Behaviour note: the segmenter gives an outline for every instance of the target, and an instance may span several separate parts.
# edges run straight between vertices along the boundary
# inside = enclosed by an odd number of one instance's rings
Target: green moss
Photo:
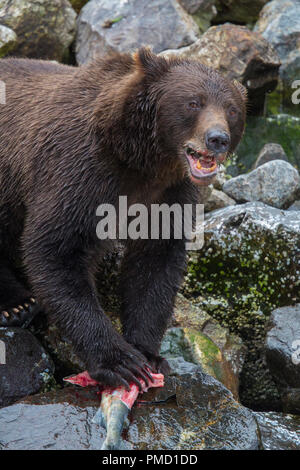
[[[89,0],[69,0],[74,10],[78,13],[80,12],[83,7],[88,1]]]
[[[278,395],[276,387],[262,363],[262,355],[266,324],[272,310],[277,307],[292,304],[300,301],[299,254],[299,248],[295,244],[295,240],[277,234],[276,238],[259,231],[249,224],[247,232],[238,237],[236,233],[227,233],[215,239],[206,234],[205,250],[190,255],[188,267],[188,271],[183,289],[183,294],[209,313],[224,326],[229,327],[231,332],[239,335],[248,347],[247,363],[244,369],[244,383],[248,384],[241,393],[242,398],[245,404],[253,406],[253,401],[263,401],[265,396],[272,399]],[[252,381],[255,391],[248,386]]]

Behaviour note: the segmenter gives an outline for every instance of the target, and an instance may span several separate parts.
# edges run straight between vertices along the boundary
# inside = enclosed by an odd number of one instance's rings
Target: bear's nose
[[[230,137],[226,132],[219,129],[211,129],[205,133],[205,140],[207,148],[208,149],[212,151],[216,154],[220,153],[224,153],[228,151],[229,150],[230,142]]]

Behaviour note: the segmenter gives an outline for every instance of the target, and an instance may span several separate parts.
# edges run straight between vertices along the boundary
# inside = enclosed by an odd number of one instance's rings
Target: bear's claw
[[[29,324],[40,310],[35,298],[32,297],[28,299],[22,304],[20,304],[16,307],[8,308],[0,310],[0,326],[7,327],[16,326],[21,327],[25,327],[29,325]]]

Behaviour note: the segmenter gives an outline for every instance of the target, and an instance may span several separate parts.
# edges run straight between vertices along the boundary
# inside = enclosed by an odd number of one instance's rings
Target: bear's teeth
[[[200,169],[198,170],[202,169],[202,166],[199,159],[197,161],[197,166],[196,164],[197,169]]]

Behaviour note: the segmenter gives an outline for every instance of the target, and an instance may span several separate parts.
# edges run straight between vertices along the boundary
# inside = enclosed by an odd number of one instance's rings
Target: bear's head
[[[175,57],[169,59],[153,54],[148,48],[142,48],[135,55],[135,63],[144,78],[143,86],[147,87],[151,102],[155,104],[155,133],[159,143],[160,153],[172,164],[175,160],[180,161],[192,181],[198,184],[210,184],[218,169],[218,165],[226,159],[227,155],[234,151],[242,137],[244,131],[246,112],[246,89],[237,81],[231,82],[215,70],[207,67],[199,62],[194,60],[179,59]]]

